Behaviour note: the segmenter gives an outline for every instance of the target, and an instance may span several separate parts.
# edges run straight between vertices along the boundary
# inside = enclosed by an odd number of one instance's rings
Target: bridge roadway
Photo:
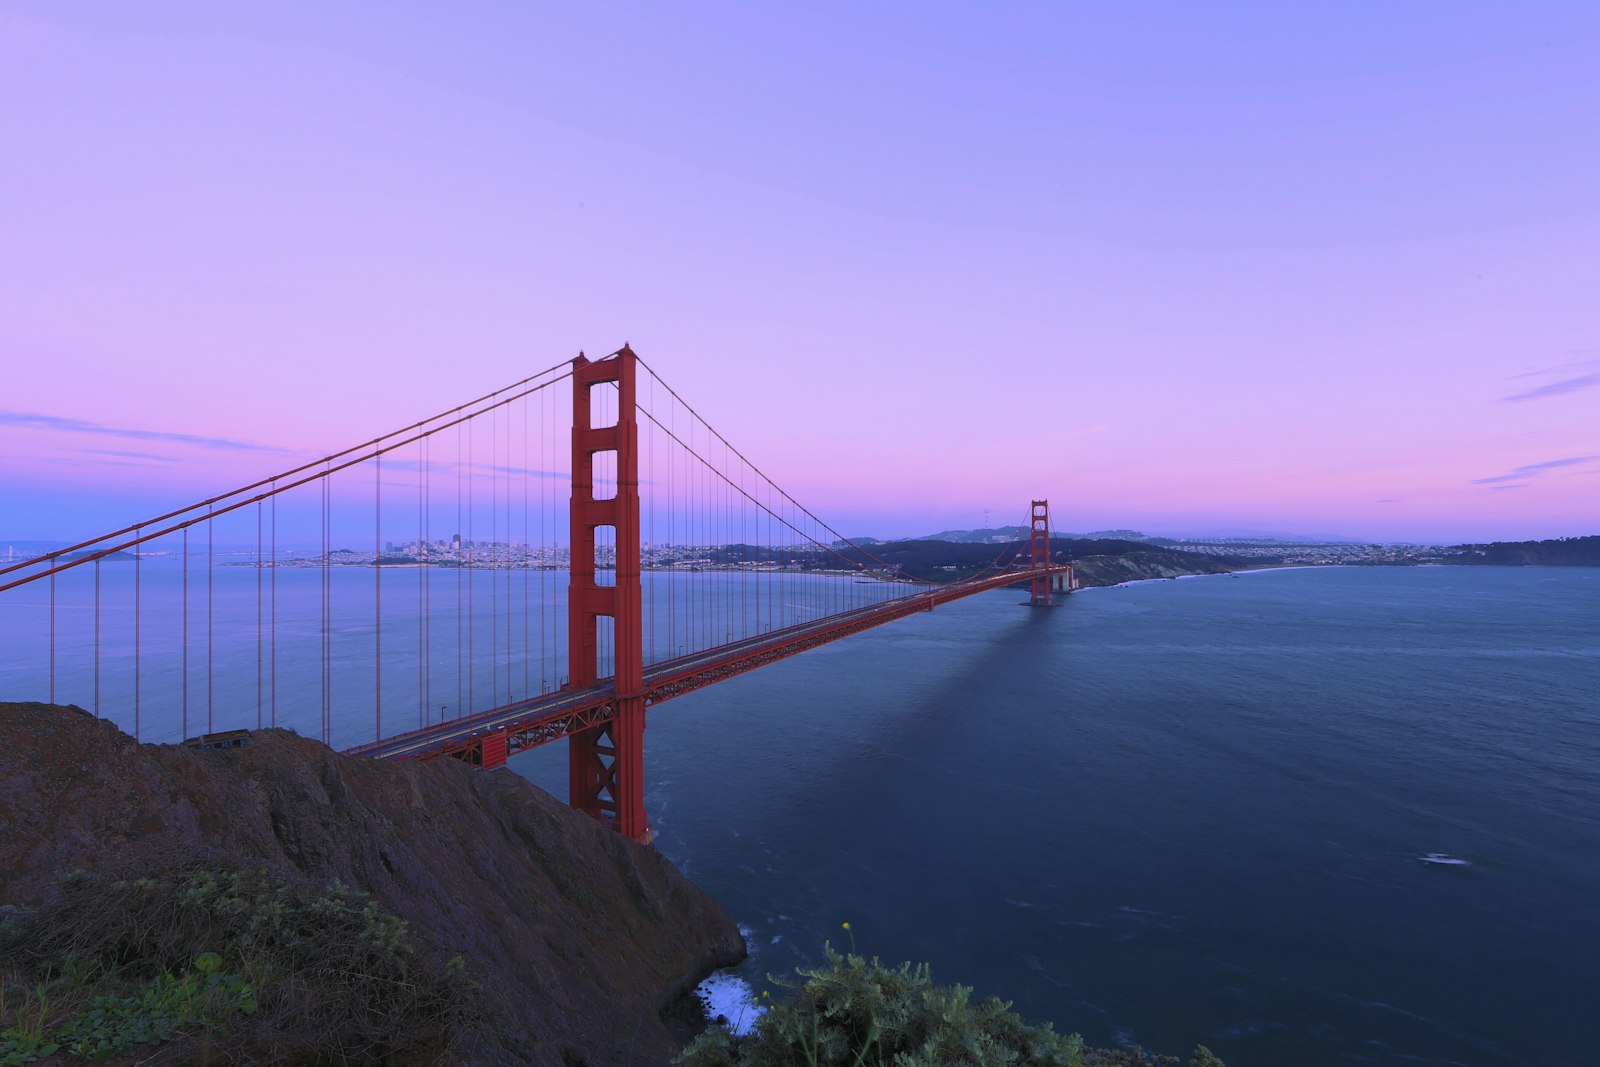
[[[1068,567],[1011,570],[973,581],[957,582],[655,663],[645,667],[643,695],[647,704],[655,704],[836,640],[964,597],[1029,580],[1039,575],[1068,571]],[[613,716],[611,705],[616,696],[609,677],[585,688],[561,690],[351,748],[347,754],[394,760],[454,755],[486,760],[486,740],[504,735],[504,755],[512,755],[603,723]],[[493,765],[504,760],[497,744]]]

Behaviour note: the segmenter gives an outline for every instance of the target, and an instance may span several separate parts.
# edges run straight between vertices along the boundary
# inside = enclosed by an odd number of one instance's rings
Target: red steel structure
[[[644,677],[636,395],[636,356],[626,344],[617,353],[593,363],[581,355],[574,362],[568,625],[569,689],[585,689],[599,682],[599,618],[611,618],[614,669],[610,718],[571,734],[569,745],[569,804],[595,817],[610,819],[618,831],[643,842],[651,839],[643,802]],[[596,579],[596,530],[608,526],[615,530],[615,586],[601,586]],[[615,384],[619,398],[617,422],[612,426],[592,427],[591,389],[606,383]],[[616,496],[606,499],[595,498],[595,455],[608,452],[615,454]]]
[[[1047,500],[1034,500],[1031,507],[1030,556],[1031,567],[1035,574],[1030,583],[1030,603],[1034,606],[1049,606],[1051,602],[1051,590],[1049,532],[1049,506]]]
[[[457,758],[486,770],[531,747],[569,738],[569,801],[636,841],[652,837],[644,802],[644,734],[648,707],[847,636],[985,591],[1027,585],[1034,606],[1071,587],[1071,567],[1051,562],[1048,501],[1033,501],[1027,555],[1013,542],[983,573],[941,586],[912,577],[842,536],[768,479],[625,345],[605,358],[569,361],[393,432],[192,505],[29,560],[0,564],[0,592],[32,592],[49,645],[34,658],[48,664],[48,697],[57,700],[57,585],[87,575],[58,625],[79,617],[93,626],[59,671],[101,714],[102,561],[124,560],[121,607],[107,600],[105,618],[131,619],[131,664],[119,684],[138,739],[142,703],[171,705],[167,729],[189,739],[191,715],[215,744],[214,703],[239,726],[252,679],[256,729],[311,709],[325,744],[353,742],[347,717],[372,723],[372,740],[344,751],[381,759]],[[213,651],[213,586],[219,574],[232,591],[230,628],[249,630],[244,587],[254,591],[254,664]],[[278,499],[297,490],[316,495],[304,514],[317,520],[320,549],[300,556],[278,544]],[[417,729],[393,731],[397,658],[415,678]],[[140,574],[163,560],[180,585],[145,609]],[[224,520],[253,522],[254,550],[217,550],[214,530]],[[365,558],[345,548],[353,502],[369,520]],[[297,615],[279,627],[279,581],[298,590]],[[151,627],[175,654],[160,663],[140,636]],[[388,543],[402,509],[414,543],[403,551]],[[570,492],[547,496],[570,445]],[[554,387],[571,377],[571,438],[563,444],[565,390]],[[566,580],[566,647],[560,649],[559,587]],[[397,587],[408,595],[399,634],[392,608]],[[474,426],[488,430],[488,450],[474,452]],[[196,598],[190,594],[190,567],[203,568]],[[190,529],[204,532],[203,549],[191,550]],[[405,503],[384,507],[385,487]],[[614,544],[615,561],[596,557]]]
[[[642,759],[623,764],[612,758],[609,726],[626,703],[636,699],[642,709],[851,635],[982,592],[1031,582],[1039,574],[1030,567],[1019,567],[921,592],[651,665],[644,670],[642,691],[630,699],[606,677],[584,688],[571,688],[359,746],[347,752],[382,759],[425,759],[448,755],[487,769],[503,765],[508,756],[561,739],[594,735],[610,763],[602,776],[608,788],[616,775],[614,794],[642,797]],[[611,807],[595,805],[587,809],[601,818],[610,818]],[[1044,576],[1070,573],[1067,566],[1050,566]],[[636,775],[632,783],[623,780],[624,774]],[[648,829],[633,835],[645,840]],[[642,740],[642,714],[637,738]],[[571,801],[579,807],[579,793]]]
[[[509,756],[565,737],[569,739],[569,803],[637,841],[652,839],[643,799],[643,739],[647,707],[850,635],[981,592],[1029,582],[1031,605],[1050,605],[1053,577],[1071,573],[1070,567],[1051,564],[1048,501],[1032,501],[1028,567],[1007,569],[646,666],[643,652],[635,355],[627,345],[612,355],[593,363],[581,355],[574,361],[570,579],[568,609],[569,681],[562,691],[363,745],[350,752],[389,759],[456,757],[487,770],[504,764]],[[615,529],[615,587],[596,583],[596,530],[607,525]],[[618,416],[614,426],[592,427],[590,390],[605,383],[617,386]],[[594,457],[614,451],[617,491],[615,498],[594,497]],[[612,619],[614,674],[607,679],[600,676],[602,616]]]

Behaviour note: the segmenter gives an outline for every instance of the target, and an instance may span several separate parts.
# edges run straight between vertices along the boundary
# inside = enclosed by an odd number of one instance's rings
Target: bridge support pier
[[[1032,502],[1031,517],[1030,548],[1031,566],[1036,570],[1047,569],[1051,566],[1049,540],[1049,509],[1048,500],[1036,500]],[[1052,583],[1050,574],[1042,573],[1032,579],[1030,590],[1030,606],[1050,606],[1052,601]]]
[[[612,618],[614,694],[610,720],[569,738],[569,804],[643,843],[652,837],[643,803],[643,738],[645,723],[643,688],[643,637],[636,397],[636,357],[626,345],[613,355],[592,363],[581,354],[573,363],[572,492],[570,510],[570,565],[568,639],[569,685],[579,689],[599,682],[599,617]],[[613,382],[618,390],[618,421],[612,427],[592,427],[591,388]],[[615,585],[597,583],[595,560],[596,530],[607,525],[615,530]],[[594,456],[608,451],[616,454],[617,496],[597,499],[594,494]]]

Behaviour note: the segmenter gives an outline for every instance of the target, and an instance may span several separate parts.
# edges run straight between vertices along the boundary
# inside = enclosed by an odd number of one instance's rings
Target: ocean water
[[[209,569],[198,550],[186,571],[177,555],[77,568],[0,594],[0,699],[70,702],[109,718],[144,742],[169,743],[212,731],[277,725],[345,748],[561,688],[566,680],[567,573],[555,570],[382,567],[358,566],[258,568],[245,556]],[[912,587],[820,573],[659,572],[642,575],[645,659],[648,664],[908,593]],[[606,627],[602,624],[600,675],[611,675]]]
[[[753,958],[711,988],[721,1010],[746,1022],[767,979],[819,961],[823,944],[932,965],[935,978],[1006,998],[1024,1015],[1105,1045],[1134,1043],[1177,1054],[1203,1041],[1235,1067],[1340,1064],[1590,1065],[1600,1061],[1592,1018],[1600,1001],[1600,569],[1327,568],[1165,581],[1078,592],[1051,610],[1027,610],[1015,591],[987,593],[832,644],[652,709],[646,738],[647,802],[660,848],[725,905],[747,933]],[[466,574],[419,590],[415,571],[385,577],[381,724],[375,723],[371,570],[337,572],[333,660],[335,744],[352,744],[463,707],[560,684],[561,576]],[[315,737],[320,727],[320,577],[312,570],[279,573],[278,693],[270,686],[272,644],[259,642],[257,571],[219,567],[209,591],[191,577],[187,670],[183,669],[181,570],[155,561],[142,568],[141,727],[155,741],[272,716]],[[48,691],[48,601],[39,585],[0,597],[0,696],[42,700]],[[58,697],[91,706],[93,587],[86,569],[58,590]],[[128,726],[130,566],[103,568],[100,704]],[[697,575],[662,601],[693,615],[701,601],[721,605],[724,629],[746,618],[721,575]],[[557,744],[513,759],[512,768],[562,796],[566,749]],[[857,588],[821,577],[785,591],[777,606],[797,612]],[[496,629],[492,610],[502,594],[522,607],[522,621]],[[1417,856],[1437,849],[1468,859],[1466,868],[1427,867]],[[700,639],[661,618],[657,644]],[[209,649],[199,635],[206,611],[216,618]]]
[[[820,958],[823,944],[932,965],[936,980],[958,981],[1101,1045],[1134,1043],[1176,1054],[1204,1042],[1235,1067],[1340,1064],[1580,1065],[1600,1062],[1593,1020],[1600,1001],[1600,570],[1328,568],[1154,582],[1078,593],[1051,611],[1024,609],[1013,592],[990,593],[837,643],[653,709],[647,734],[647,799],[660,846],[745,927],[753,957],[736,975],[752,990]],[[512,761],[528,777],[560,789],[564,752],[543,749]],[[1417,856],[1437,849],[1469,860],[1466,868],[1428,867]]]

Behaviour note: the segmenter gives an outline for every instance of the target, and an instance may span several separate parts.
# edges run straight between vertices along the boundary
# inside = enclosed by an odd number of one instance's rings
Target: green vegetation
[[[1084,1050],[1080,1036],[1057,1034],[1050,1025],[1028,1026],[997,997],[973,1003],[969,987],[934,985],[927,965],[890,967],[851,953],[844,956],[825,945],[825,964],[813,970],[800,970],[798,981],[776,981],[790,993],[775,1000],[763,993],[764,1011],[749,1034],[735,1035],[727,1026],[714,1026],[697,1037],[674,1062],[681,1067],[1097,1067],[1177,1067],[1178,1061],[1167,1057],[1149,1057],[1140,1050]],[[1204,1046],[1198,1047],[1188,1067],[1224,1067]]]
[[[927,539],[910,541],[883,542],[872,546],[870,556],[853,549],[846,549],[841,554],[865,567],[878,566],[873,556],[914,577],[942,581],[958,580],[988,569],[998,558],[1004,563],[1027,563],[1029,549],[1025,540],[1008,544],[978,543],[959,543]],[[1149,544],[1117,540],[1055,538],[1051,543],[1053,562],[1063,563],[1092,556],[1131,556],[1192,564],[1195,560]]]
[[[320,891],[273,877],[266,869],[214,871],[197,867],[150,876],[112,879],[76,872],[63,880],[57,900],[32,911],[7,910],[0,922],[0,1065],[25,1064],[61,1051],[92,1060],[124,1056],[177,1038],[216,1051],[279,1059],[310,1050],[329,1062],[372,1063],[397,1055],[441,1051],[464,1012],[460,957],[436,966],[413,943],[405,921],[383,912],[373,900],[336,882]]]
[[[749,1035],[737,1036],[725,1027],[709,1028],[675,1061],[683,1067],[926,1067],[956,1063],[984,1067],[1034,1063],[1043,1067],[1081,1067],[1081,1041],[1076,1035],[1060,1036],[1050,1026],[1028,1027],[998,998],[973,1004],[967,987],[933,985],[927,966],[904,964],[895,969],[853,954],[842,956],[827,946],[824,966],[799,972],[802,980],[789,985],[794,994],[770,1005]]]
[[[1452,563],[1509,566],[1535,565],[1550,566],[1600,566],[1600,535],[1535,541],[1507,542],[1455,546],[1447,551],[1444,561]]]

